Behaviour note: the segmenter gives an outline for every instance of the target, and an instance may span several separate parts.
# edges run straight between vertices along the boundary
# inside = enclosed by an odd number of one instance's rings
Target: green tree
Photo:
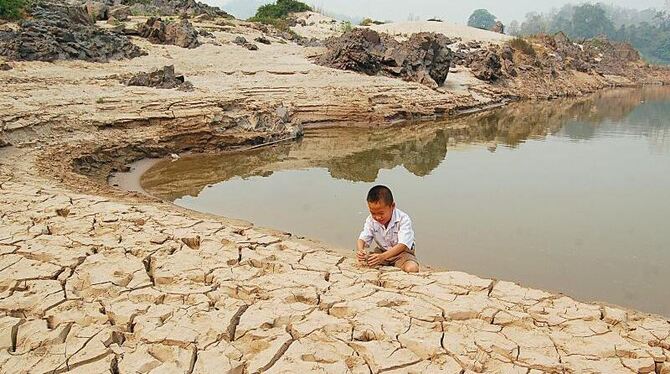
[[[495,24],[497,18],[486,9],[476,9],[468,19],[468,26],[487,30],[491,30]]]
[[[285,18],[291,13],[297,12],[312,11],[311,7],[301,2],[293,0],[278,0],[273,4],[267,4],[258,8],[255,16],[250,19],[253,21],[259,21]]]
[[[21,18],[24,9],[26,5],[26,0],[0,0],[0,18],[9,19],[16,19]]]
[[[590,38],[601,35],[610,36],[614,34],[614,26],[612,22],[607,16],[604,9],[598,4],[595,5],[586,3],[576,7],[572,19],[572,33],[575,37],[582,38]]]

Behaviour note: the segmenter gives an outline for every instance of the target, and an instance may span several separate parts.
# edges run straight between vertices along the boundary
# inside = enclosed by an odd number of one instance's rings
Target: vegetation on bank
[[[531,43],[530,43],[523,38],[519,37],[515,37],[513,40],[509,41],[509,45],[516,50],[520,51],[524,54],[529,56],[534,57],[536,56],[536,52],[534,48]]]
[[[495,15],[491,14],[488,10],[484,9],[476,9],[471,15],[468,20],[467,24],[468,26],[486,30],[491,30],[494,26],[497,19]]]
[[[630,9],[599,3],[594,4],[586,3],[579,5],[566,5],[559,9],[546,13],[530,12],[522,23],[515,21],[509,24],[508,30],[510,34],[518,36],[534,35],[539,33],[552,34],[562,31],[572,40],[578,40],[596,37],[601,35],[605,36],[610,40],[629,43],[641,53],[644,58],[651,62],[670,64],[670,12],[653,9],[640,10]]]
[[[26,0],[0,0],[0,19],[16,20],[17,19],[22,18],[24,11],[28,4]]]
[[[263,5],[258,8],[255,15],[248,20],[255,22],[267,23],[272,24],[276,21],[286,19],[289,14],[292,13],[308,11],[312,11],[312,8],[304,3],[293,0],[277,0],[276,3]]]
[[[249,19],[249,21],[272,25],[278,29],[284,31],[291,31],[286,17],[291,13],[308,11],[312,11],[312,8],[306,4],[295,0],[276,0],[275,3],[263,5],[258,8],[255,15]]]
[[[365,26],[378,25],[385,24],[385,22],[371,19],[372,18],[365,18],[358,24],[361,26]]]

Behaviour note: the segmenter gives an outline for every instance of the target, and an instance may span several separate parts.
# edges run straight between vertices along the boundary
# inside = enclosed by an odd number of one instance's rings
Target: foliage
[[[600,3],[594,4],[587,3],[579,5],[566,5],[559,9],[543,14],[533,12],[527,14],[524,21],[517,30],[509,30],[512,35],[533,35],[541,33],[553,34],[562,31],[571,39],[576,40],[591,38],[602,35],[611,40],[629,43],[639,50],[642,56],[650,62],[670,64],[670,14],[652,9],[642,10],[629,9]]]
[[[527,55],[532,57],[536,56],[536,52],[531,43],[530,43],[523,38],[519,37],[515,38],[509,42],[509,45],[516,50],[517,50]]]
[[[353,30],[353,26],[351,22],[350,21],[346,21],[342,23],[340,27],[340,31],[343,33],[349,32]]]
[[[487,10],[485,9],[476,9],[469,18],[467,25],[469,26],[487,30],[491,30],[496,22],[496,17]]]
[[[359,24],[360,26],[364,26],[377,25],[385,24],[385,22],[371,19],[372,18],[364,18]]]
[[[27,5],[28,5],[26,0],[0,0],[0,19],[8,19],[12,20],[21,18],[23,16],[23,12]]]
[[[273,4],[267,4],[258,8],[254,17],[250,18],[250,21],[269,23],[270,20],[284,19],[291,13],[297,12],[312,11],[311,7],[301,2],[293,0],[278,0]]]

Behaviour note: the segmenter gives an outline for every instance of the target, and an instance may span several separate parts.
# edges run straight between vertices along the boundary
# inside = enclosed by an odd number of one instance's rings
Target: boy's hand
[[[378,266],[383,264],[387,259],[384,253],[373,254],[369,255],[368,260],[368,265],[372,267]]]
[[[366,259],[367,255],[365,250],[358,249],[356,252],[356,256],[360,264],[365,265],[367,265],[367,263]]]

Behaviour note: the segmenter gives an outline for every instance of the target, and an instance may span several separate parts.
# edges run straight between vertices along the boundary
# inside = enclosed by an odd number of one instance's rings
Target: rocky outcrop
[[[211,6],[204,3],[193,0],[152,0],[140,2],[128,0],[122,0],[121,3],[130,6],[134,14],[153,15],[157,14],[167,16],[181,15],[190,16],[206,15],[212,17],[234,18],[231,15],[217,7]]]
[[[158,44],[169,44],[178,46],[184,48],[195,48],[201,45],[198,39],[198,32],[187,19],[183,19],[178,22],[165,22],[159,18],[151,17],[146,23],[139,26],[138,31],[139,35],[148,39],[151,43]]]
[[[133,58],[144,54],[141,49],[130,42],[127,37],[97,28],[92,22],[84,8],[57,4],[39,4],[31,12],[33,18],[22,22],[20,27],[17,31],[10,30],[0,31],[0,54],[14,60],[29,60],[50,61],[70,59],[75,59],[98,62],[105,62],[112,59]]]
[[[452,41],[442,34],[432,33],[421,33],[413,34],[407,41],[399,42],[389,35],[381,34],[369,29],[355,29],[339,37],[327,39],[326,45],[329,51],[319,57],[318,62],[322,65],[344,70],[350,70],[364,73],[370,75],[384,75],[401,78],[410,81],[415,81],[431,87],[437,87],[443,84],[447,77],[453,54],[448,46]]]
[[[175,72],[174,65],[170,65],[149,73],[143,72],[134,75],[124,83],[129,86],[144,86],[165,89],[170,89],[177,88],[182,91],[189,91],[193,90],[193,86],[190,82],[186,81],[184,75],[176,75]]]

